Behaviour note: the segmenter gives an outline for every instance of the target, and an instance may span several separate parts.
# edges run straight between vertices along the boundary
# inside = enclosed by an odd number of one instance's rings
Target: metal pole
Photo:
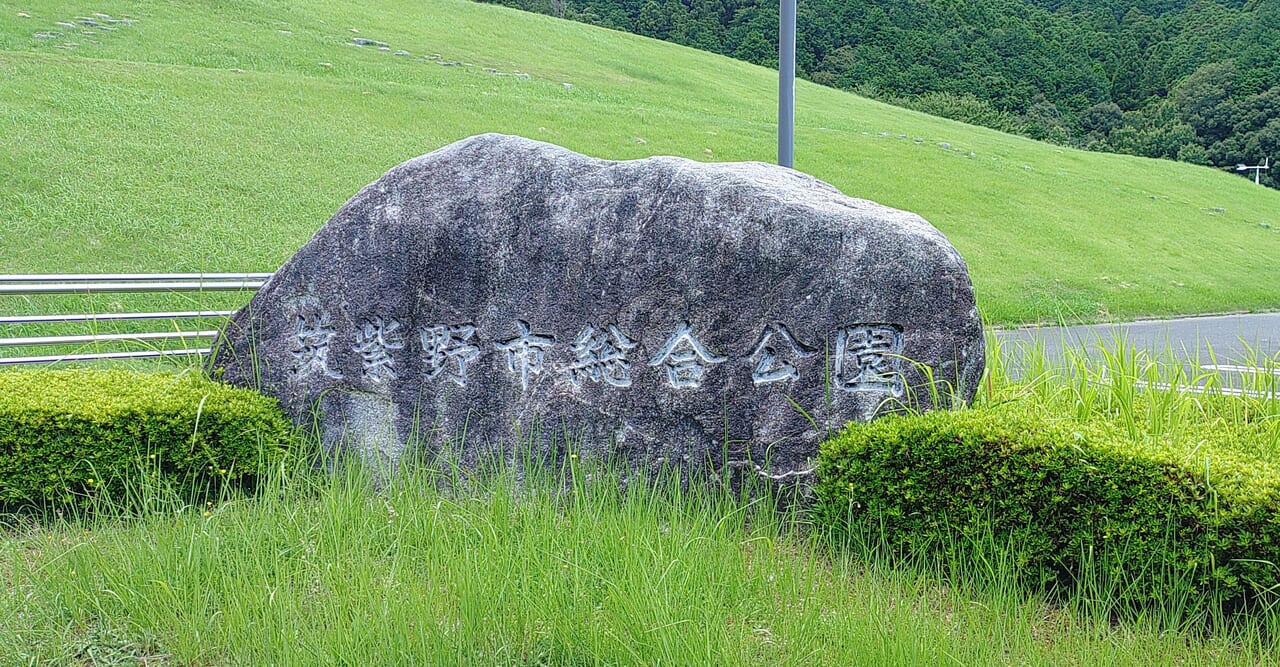
[[[794,162],[794,108],[796,29],[797,0],[780,0],[779,63],[778,164],[792,169]]]

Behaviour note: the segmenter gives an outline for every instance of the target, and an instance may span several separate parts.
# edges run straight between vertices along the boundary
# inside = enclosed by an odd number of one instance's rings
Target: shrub
[[[840,540],[872,528],[897,552],[935,554],[945,559],[972,558],[974,549],[992,539],[1010,552],[1027,583],[1063,591],[1099,575],[1121,605],[1145,605],[1179,598],[1197,603],[1235,604],[1271,590],[1280,580],[1280,471],[1265,461],[1231,450],[1153,440],[1134,441],[1104,423],[1085,424],[1052,418],[1030,406],[1009,405],[913,416],[890,416],[866,425],[855,425],[822,446],[818,465],[816,520]]]
[[[925,113],[998,130],[1007,133],[1016,133],[1020,129],[1017,117],[1010,113],[999,110],[989,102],[979,99],[971,94],[958,95],[945,92],[928,92],[917,96],[897,99],[891,103]]]
[[[207,486],[250,480],[282,456],[291,438],[291,426],[274,401],[256,393],[214,382],[195,374],[170,375],[112,370],[73,369],[0,372],[0,508],[29,503],[40,505],[81,501],[107,491],[116,491],[142,468]]]

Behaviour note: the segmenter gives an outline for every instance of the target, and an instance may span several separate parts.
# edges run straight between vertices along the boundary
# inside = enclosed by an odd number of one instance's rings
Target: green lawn
[[[349,197],[394,164],[472,134],[494,131],[545,139],[594,156],[621,159],[671,153],[703,160],[773,160],[776,74],[761,68],[665,43],[496,7],[451,0],[393,0],[358,5],[327,0],[150,1],[0,1],[0,272],[181,271],[275,270]],[[1099,319],[1280,308],[1280,275],[1271,268],[1280,252],[1280,195],[1228,174],[1181,164],[1074,151],[905,111],[802,82],[798,87],[797,166],[851,194],[920,213],[945,232],[969,262],[986,320],[1004,324],[1065,318]],[[88,33],[58,25],[98,13],[130,20]],[[46,304],[0,303],[2,312],[47,308]],[[391,51],[349,44],[356,37],[386,42]]]

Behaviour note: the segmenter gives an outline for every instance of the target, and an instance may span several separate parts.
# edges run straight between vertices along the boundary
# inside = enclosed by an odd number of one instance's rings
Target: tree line
[[[933,114],[1069,146],[1183,161],[1229,169],[1280,157],[1280,1],[1267,0],[801,0],[798,10],[797,73],[812,81]],[[774,0],[483,0],[666,40],[772,67],[777,65],[778,3]],[[1262,182],[1280,188],[1280,172],[1263,172]]]

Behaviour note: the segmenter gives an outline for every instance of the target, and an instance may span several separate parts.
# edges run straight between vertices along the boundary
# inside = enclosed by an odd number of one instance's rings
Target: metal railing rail
[[[55,294],[156,293],[256,291],[273,275],[269,273],[168,273],[164,274],[36,274],[0,275],[0,297]],[[98,343],[142,343],[210,339],[217,335],[217,330],[176,330],[133,333],[94,333],[86,334],[0,337],[0,348],[84,345]],[[0,317],[0,325],[16,325],[228,318],[234,311],[222,310],[20,315]],[[36,356],[0,357],[0,366],[119,359],[136,359],[209,355],[209,347],[178,349],[154,349]]]
[[[212,338],[218,334],[216,330],[205,331],[185,332],[181,331],[171,332],[153,332],[114,334],[102,334],[59,336],[45,336],[0,338],[0,347],[80,344],[98,342],[125,341],[155,341]]]
[[[211,353],[211,348],[194,348],[192,349],[164,350],[145,350],[118,352],[37,356],[0,358],[0,366],[11,365],[24,365],[121,359],[139,359],[190,356],[204,356]]]
[[[217,281],[266,281],[274,274],[268,273],[160,273],[158,274],[20,274],[0,275],[0,283],[48,283],[71,282],[75,283],[92,282],[108,283],[129,282],[182,281],[210,282]]]
[[[121,293],[235,291],[260,288],[266,281],[240,281],[130,282],[126,283],[110,282],[10,284],[0,284],[0,295],[15,295]]]
[[[120,321],[162,319],[166,320],[179,319],[228,317],[235,311],[225,310],[218,311],[190,311],[135,313],[70,314],[66,315],[44,315],[0,316],[0,324],[26,324],[113,321]]]

